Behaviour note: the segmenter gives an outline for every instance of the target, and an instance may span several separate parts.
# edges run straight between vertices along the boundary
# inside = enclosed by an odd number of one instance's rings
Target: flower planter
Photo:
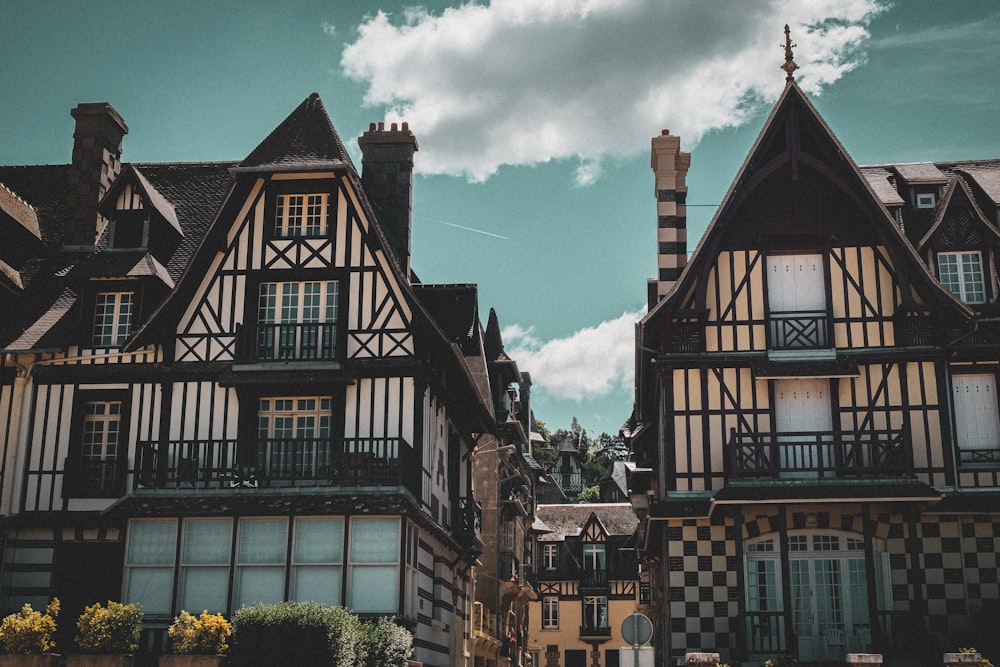
[[[225,656],[220,655],[174,654],[164,655],[160,656],[158,660],[159,667],[220,667],[224,664]]]
[[[130,654],[70,654],[66,662],[67,667],[133,667],[134,656]]]
[[[45,654],[0,654],[0,667],[57,667],[60,659],[60,654],[53,654],[47,653]]]

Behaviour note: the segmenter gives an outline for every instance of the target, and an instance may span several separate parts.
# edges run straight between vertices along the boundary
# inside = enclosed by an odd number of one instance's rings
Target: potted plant
[[[0,624],[0,644],[9,654],[0,654],[0,667],[55,667],[58,663],[60,656],[49,652],[55,646],[52,636],[56,629],[56,618],[59,612],[60,603],[58,598],[54,598],[49,604],[44,613],[33,610],[30,604],[25,604],[21,611],[5,617]]]
[[[172,654],[162,655],[159,659],[159,667],[216,667],[223,664],[224,658],[223,654],[228,647],[227,641],[231,634],[231,624],[220,614],[210,614],[204,610],[198,618],[183,609],[168,629],[168,633]]]
[[[143,613],[139,604],[130,604],[108,601],[106,608],[99,603],[86,607],[78,621],[76,643],[84,653],[70,655],[66,667],[131,667],[133,663],[133,652],[137,649],[142,627]]]

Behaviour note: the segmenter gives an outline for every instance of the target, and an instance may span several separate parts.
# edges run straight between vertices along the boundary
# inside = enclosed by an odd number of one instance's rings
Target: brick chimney
[[[396,254],[404,276],[409,277],[411,242],[412,179],[414,153],[418,150],[418,142],[405,121],[399,129],[394,122],[387,131],[383,123],[371,124],[369,130],[359,137],[358,144],[363,153],[362,164],[362,181],[365,191]]]
[[[660,136],[653,138],[651,144],[651,165],[655,178],[655,193],[657,204],[658,277],[649,283],[648,296],[650,308],[669,293],[686,265],[687,256],[686,205],[686,175],[690,165],[690,153],[680,152],[680,138],[670,135],[668,130],[663,130]]]
[[[97,210],[98,202],[121,171],[122,138],[129,131],[121,117],[109,103],[82,103],[70,111],[76,122],[72,158],[67,193],[70,215],[65,224],[63,247],[75,247],[81,250],[93,248],[101,220]]]

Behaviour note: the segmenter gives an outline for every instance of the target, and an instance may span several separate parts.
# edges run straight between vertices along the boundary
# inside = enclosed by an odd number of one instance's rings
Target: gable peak
[[[313,92],[290,113],[241,163],[241,169],[252,170],[299,168],[322,168],[326,169],[343,166],[355,169],[346,149],[333,124],[318,93]]]

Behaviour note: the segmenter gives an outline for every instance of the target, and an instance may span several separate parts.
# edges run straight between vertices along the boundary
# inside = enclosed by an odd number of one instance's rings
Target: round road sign
[[[648,617],[638,612],[635,612],[623,620],[621,630],[623,639],[633,647],[643,645],[651,639],[652,633],[652,623]]]

